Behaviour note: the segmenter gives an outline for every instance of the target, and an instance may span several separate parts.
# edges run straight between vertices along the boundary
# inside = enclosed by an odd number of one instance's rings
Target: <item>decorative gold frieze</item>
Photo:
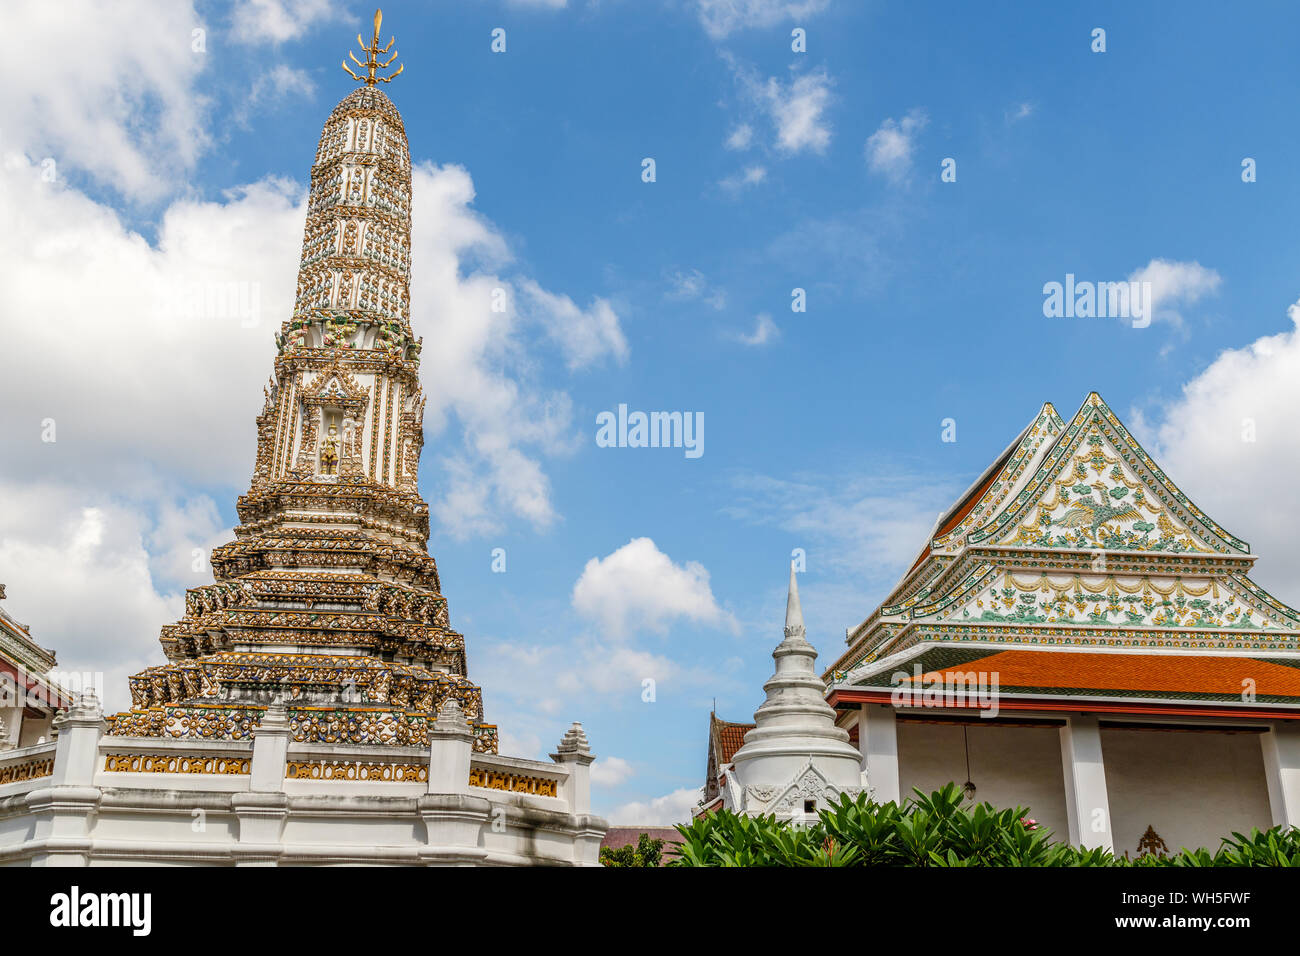
[[[105,759],[104,770],[108,772],[206,774],[234,776],[250,774],[251,758],[242,757],[163,754],[108,754]]]
[[[558,781],[550,778],[523,775],[482,768],[472,768],[470,774],[469,782],[471,786],[489,789],[526,793],[542,796],[558,797]]]
[[[52,775],[54,767],[54,757],[50,756],[33,759],[23,762],[0,767],[0,785],[14,783],[48,776]]]
[[[345,761],[287,761],[285,779],[336,782],[378,782],[411,783],[428,782],[428,766],[412,763]]]

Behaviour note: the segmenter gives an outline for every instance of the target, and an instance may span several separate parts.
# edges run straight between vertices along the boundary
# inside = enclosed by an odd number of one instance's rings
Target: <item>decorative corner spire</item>
[[[389,53],[395,42],[395,36],[391,37],[387,45],[381,48],[379,44],[382,11],[377,9],[374,16],[374,31],[372,41],[368,47],[364,42],[360,33],[356,37],[361,50],[367,53],[367,60],[363,62],[357,59],[353,53],[349,51],[348,56],[356,66],[365,71],[365,76],[360,75],[352,70],[345,61],[341,61],[342,68],[358,82],[363,82],[368,86],[375,86],[377,82],[388,83],[403,71],[405,64],[399,64],[396,71],[388,76],[376,76],[377,70],[386,69],[396,60],[398,55],[395,51],[386,61],[380,61],[378,57]]]
[[[790,567],[790,577],[784,633],[787,639],[805,640],[806,631],[803,618],[797,584],[795,565],[792,560]]]
[[[589,741],[580,722],[575,721],[563,736],[556,750],[561,754],[587,754],[591,753]]]

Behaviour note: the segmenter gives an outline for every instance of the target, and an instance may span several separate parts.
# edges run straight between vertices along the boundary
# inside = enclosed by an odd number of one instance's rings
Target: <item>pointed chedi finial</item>
[[[806,631],[803,618],[798,590],[795,565],[792,560],[790,567],[790,577],[784,633],[787,639],[806,640]]]
[[[353,53],[349,52],[348,56],[354,64],[366,72],[365,77],[356,73],[348,66],[346,60],[341,63],[343,69],[356,80],[372,87],[378,82],[388,83],[403,71],[405,64],[400,64],[394,73],[386,77],[376,75],[376,70],[389,68],[399,55],[395,52],[385,61],[380,61],[378,56],[389,53],[395,42],[395,37],[391,37],[387,45],[381,48],[379,44],[380,30],[382,19],[382,11],[377,9],[373,19],[374,31],[371,43],[368,47],[359,33],[357,37],[358,44],[367,55],[367,59],[363,62],[357,59]]]

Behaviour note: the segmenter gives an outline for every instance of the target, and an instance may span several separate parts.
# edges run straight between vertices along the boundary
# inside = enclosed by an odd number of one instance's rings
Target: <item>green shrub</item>
[[[862,794],[853,799],[843,795],[837,803],[819,812],[816,824],[803,827],[777,821],[774,816],[747,817],[722,810],[677,827],[682,839],[672,866],[1019,866],[1031,867],[1190,866],[1300,866],[1300,829],[1276,827],[1266,831],[1252,830],[1248,837],[1234,832],[1213,855],[1205,849],[1183,850],[1170,856],[1144,855],[1132,860],[1103,849],[1078,847],[1053,841],[1051,831],[1034,823],[1025,808],[998,810],[988,803],[970,804],[955,783],[927,795],[919,791],[902,803],[875,803]]]
[[[608,867],[658,867],[661,863],[664,839],[651,839],[647,833],[641,833],[635,846],[630,844],[619,848],[601,847],[599,855],[600,863]]]

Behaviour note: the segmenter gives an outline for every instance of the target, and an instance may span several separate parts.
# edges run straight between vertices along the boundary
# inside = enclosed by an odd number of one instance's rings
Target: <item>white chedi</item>
[[[855,795],[864,789],[860,753],[849,741],[849,733],[835,724],[835,712],[825,699],[825,685],[815,669],[817,651],[806,637],[795,571],[792,563],[783,641],[774,649],[775,672],[764,685],[767,700],[754,712],[756,726],[745,735],[743,746],[734,754],[732,771],[728,774],[723,804],[729,809],[750,815],[773,813],[785,819],[825,807],[843,793]]]

